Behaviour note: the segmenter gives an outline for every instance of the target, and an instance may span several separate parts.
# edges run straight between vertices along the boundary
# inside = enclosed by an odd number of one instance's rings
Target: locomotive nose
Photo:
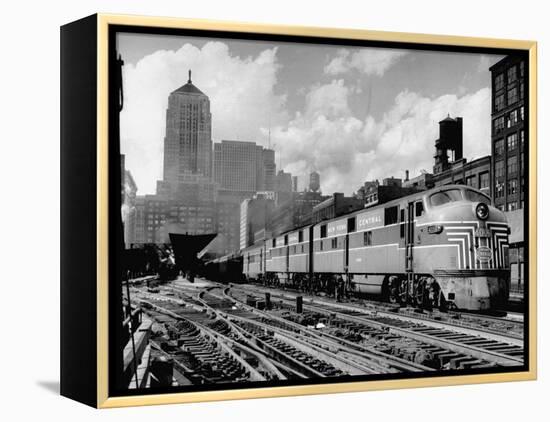
[[[481,202],[479,203],[478,203],[475,209],[476,216],[481,220],[485,220],[488,218],[489,214],[489,209],[488,205],[482,202]]]

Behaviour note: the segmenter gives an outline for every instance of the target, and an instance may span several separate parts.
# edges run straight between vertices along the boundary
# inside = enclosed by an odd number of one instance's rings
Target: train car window
[[[276,239],[274,239],[276,238],[272,239],[272,247],[275,248],[276,246]]]
[[[323,242],[321,239],[320,244],[320,249],[318,250],[323,251]]]
[[[301,248],[301,253],[304,253],[304,246],[302,243]]]
[[[405,211],[406,210],[402,209],[400,211],[400,222],[401,220],[400,229],[400,237],[403,238],[404,238],[405,232]]]
[[[350,233],[355,232],[356,228],[356,217],[352,217],[347,219],[347,232]]]
[[[392,206],[394,207],[389,207],[384,210],[384,225],[388,225],[397,223],[398,221],[398,206]]]
[[[443,205],[447,203],[458,201],[462,200],[462,196],[459,189],[451,189],[435,193],[430,196],[430,202],[431,206],[435,207]]]
[[[325,238],[327,235],[327,225],[325,224],[320,227],[320,236],[321,238]]]
[[[332,249],[336,249],[337,247],[337,238],[333,238],[331,241],[332,247]]]
[[[301,243],[303,242],[303,230],[300,230],[298,234],[298,242]]]
[[[371,246],[372,244],[372,232],[370,231],[366,231],[368,232],[364,232],[364,245],[367,246]]]
[[[422,215],[424,210],[423,205],[424,204],[420,201],[415,203],[415,216],[418,217]]]
[[[296,252],[296,245],[293,245],[292,248],[292,253],[295,254]]]
[[[466,200],[474,202],[478,202],[491,203],[490,199],[486,196],[480,193],[473,190],[467,189],[465,189],[464,194]]]
[[[285,246],[288,245],[288,235],[285,235],[284,238],[284,244]]]

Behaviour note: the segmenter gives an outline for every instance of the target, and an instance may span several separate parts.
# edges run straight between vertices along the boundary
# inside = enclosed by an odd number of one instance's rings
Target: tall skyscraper
[[[166,133],[164,143],[164,181],[172,185],[185,181],[189,175],[199,175],[207,178],[211,178],[212,157],[211,122],[210,102],[208,97],[191,82],[191,71],[189,71],[189,78],[187,83],[174,91],[169,95],[166,116]]]

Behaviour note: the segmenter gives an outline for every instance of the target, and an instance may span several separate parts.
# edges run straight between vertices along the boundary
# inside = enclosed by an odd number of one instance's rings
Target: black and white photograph
[[[197,31],[126,30],[122,27],[114,32],[110,93],[118,107],[110,109],[110,142],[120,146],[120,186],[120,240],[115,252],[119,278],[110,279],[110,395],[122,395],[182,392],[516,372],[528,369],[528,160],[528,57],[525,52],[492,48],[471,49],[346,40],[201,34]]]

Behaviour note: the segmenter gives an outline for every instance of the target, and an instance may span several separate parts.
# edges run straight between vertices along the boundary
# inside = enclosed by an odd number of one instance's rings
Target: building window
[[[497,91],[503,88],[504,86],[504,75],[505,74],[501,73],[497,75],[496,76],[494,82],[495,85],[494,86],[495,91]]]
[[[515,202],[509,202],[507,205],[507,210],[509,211],[513,211],[518,209],[517,204],[517,202],[513,201]]]
[[[520,120],[523,121],[524,121],[524,106],[521,106],[520,109]]]
[[[505,128],[505,120],[504,116],[502,116],[497,118],[493,120],[494,132],[497,133],[498,133]]]
[[[372,232],[370,231],[366,231],[368,232],[364,232],[364,245],[367,246],[371,246],[372,244]]]
[[[524,190],[524,177],[522,174],[520,181],[520,190],[523,194]],[[522,207],[523,209],[523,206]]]
[[[508,151],[511,151],[517,148],[518,141],[518,137],[517,133],[513,133],[507,137],[507,143]]]
[[[502,138],[495,141],[495,155],[498,156],[503,155],[504,153],[504,139]]]
[[[524,76],[525,64],[522,60],[520,63],[520,77],[523,78]]]
[[[489,176],[489,172],[484,172],[479,175],[479,189],[483,189],[488,188],[490,183]]]
[[[474,176],[470,176],[466,177],[466,185],[475,188],[477,188],[477,179],[475,175]]]
[[[495,187],[495,198],[500,198],[504,197],[504,183],[502,182],[498,182]]]
[[[497,95],[495,98],[495,110],[498,111],[502,110],[505,106],[504,101],[504,94],[500,94],[502,95]]]
[[[514,65],[509,68],[507,72],[508,81],[508,85],[509,84],[516,81],[517,79],[517,67]]]
[[[520,137],[521,147],[523,150],[524,144],[524,130],[521,130],[520,133]]]
[[[508,105],[510,105],[516,103],[518,100],[518,88],[516,87],[512,87],[514,88],[509,89],[507,95]]]
[[[520,85],[520,99],[523,99],[524,97],[524,85],[523,81]]]
[[[514,110],[508,114],[508,116],[507,127],[509,128],[517,124],[518,122],[518,110]]]
[[[517,180],[515,179],[513,179],[508,181],[507,192],[508,195],[512,195],[517,193]]]
[[[331,238],[331,245],[332,249],[336,249],[337,247],[337,238],[333,238],[332,240]]]
[[[504,161],[502,160],[500,160],[495,163],[495,176],[496,178],[500,178],[504,177],[505,173],[504,172]]]
[[[507,171],[508,175],[512,175],[517,174],[518,169],[517,156],[511,156],[513,157],[509,157],[507,161]]]

